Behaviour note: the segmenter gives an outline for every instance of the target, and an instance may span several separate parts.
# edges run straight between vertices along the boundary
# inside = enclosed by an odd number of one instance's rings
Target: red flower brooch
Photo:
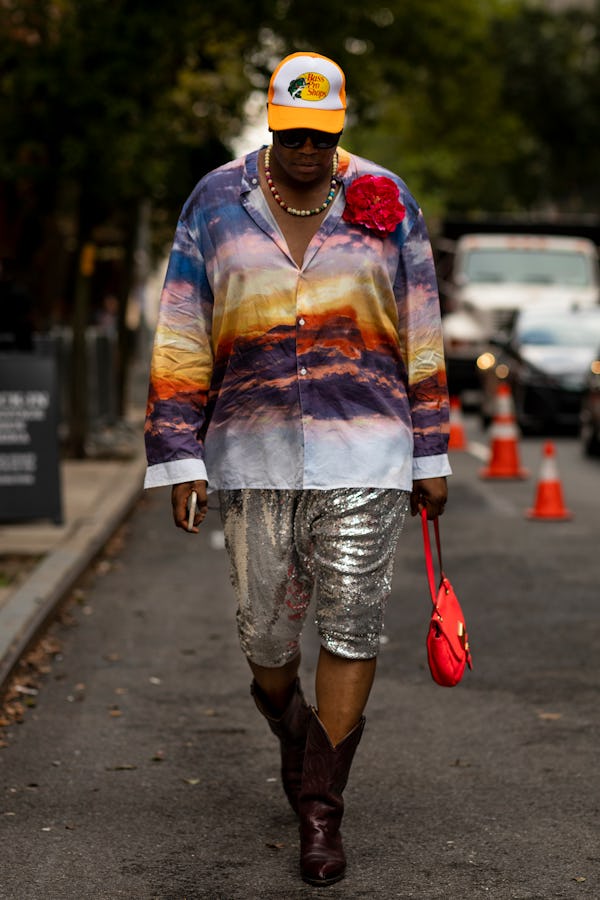
[[[364,175],[353,181],[346,190],[346,204],[343,215],[344,220],[363,226],[378,233],[382,237],[392,233],[405,216],[406,210],[399,198],[399,190],[396,184],[389,178],[370,175]]]

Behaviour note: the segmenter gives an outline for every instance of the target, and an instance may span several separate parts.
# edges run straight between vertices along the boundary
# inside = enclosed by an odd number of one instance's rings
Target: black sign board
[[[28,519],[49,518],[59,525],[62,521],[58,428],[58,395],[56,365],[55,359],[33,354],[8,353],[0,355],[0,521],[7,522]]]

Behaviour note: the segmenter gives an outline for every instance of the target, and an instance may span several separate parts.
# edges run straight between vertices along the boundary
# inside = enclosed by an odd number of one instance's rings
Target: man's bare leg
[[[264,667],[248,661],[255,680],[262,693],[266,698],[271,708],[271,713],[276,716],[286,709],[293,691],[300,663],[300,654],[282,667]]]
[[[353,660],[334,655],[321,646],[316,675],[316,695],[318,715],[334,747],[359,723],[367,702],[374,679],[376,667],[376,658],[365,660]]]

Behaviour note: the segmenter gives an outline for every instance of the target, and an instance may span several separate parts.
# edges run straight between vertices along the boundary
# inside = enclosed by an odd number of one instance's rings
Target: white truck
[[[480,385],[476,363],[479,356],[487,349],[490,337],[508,326],[515,312],[524,308],[550,309],[558,305],[585,307],[600,303],[600,276],[597,247],[589,238],[535,234],[489,233],[468,233],[458,237],[454,249],[454,258],[449,280],[443,285],[445,300],[443,330],[450,393],[461,397],[464,406],[477,406],[480,398]]]

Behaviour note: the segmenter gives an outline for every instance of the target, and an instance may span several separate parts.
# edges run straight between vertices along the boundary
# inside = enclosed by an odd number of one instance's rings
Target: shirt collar
[[[246,193],[253,190],[259,186],[258,157],[261,148],[253,151],[246,155],[244,159],[244,163],[241,188],[241,193]]]

